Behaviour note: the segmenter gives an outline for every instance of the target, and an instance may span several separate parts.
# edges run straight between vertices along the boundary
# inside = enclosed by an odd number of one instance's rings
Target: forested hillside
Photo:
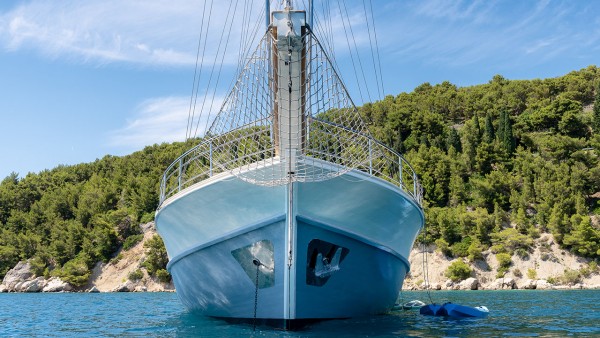
[[[405,155],[420,176],[425,191],[427,226],[419,240],[436,244],[445,254],[475,260],[490,246],[495,253],[527,255],[533,240],[542,232],[551,232],[563,247],[579,255],[598,259],[600,255],[600,232],[595,215],[600,209],[600,166],[598,160],[600,143],[600,69],[591,66],[561,77],[541,80],[509,80],[497,75],[487,84],[461,88],[446,82],[433,86],[425,82],[412,92],[387,97],[382,101],[362,106],[360,110],[375,136]],[[13,173],[0,183],[0,278],[20,260],[32,258],[39,275],[56,275],[75,285],[85,284],[96,261],[108,261],[120,246],[139,237],[137,224],[151,220],[158,202],[159,182],[162,172],[189,144],[175,143],[151,146],[125,157],[107,156],[92,163],[59,167],[23,177]],[[160,250],[160,243],[155,243],[154,249]]]
[[[482,251],[491,247],[494,253],[527,255],[534,238],[541,232],[551,232],[562,246],[578,255],[594,258],[600,257],[600,232],[595,214],[599,213],[600,171],[598,156],[600,148],[600,69],[591,66],[561,77],[541,80],[508,80],[497,74],[488,84],[459,88],[447,82],[438,85],[422,84],[411,93],[403,93],[395,97],[388,96],[383,101],[365,105],[360,109],[371,124],[372,133],[405,155],[420,177],[425,190],[427,232],[420,237],[421,242],[434,243],[448,255],[476,260]]]
[[[99,261],[108,261],[119,247],[125,243],[130,246],[141,239],[139,224],[153,220],[155,210],[158,203],[159,180],[166,167],[189,146],[182,143],[149,146],[141,151],[122,157],[107,156],[92,163],[64,166],[19,178],[17,174],[11,174],[0,183],[0,279],[19,261],[31,258],[37,275],[57,276],[74,285],[81,285],[87,282],[93,266]],[[161,242],[153,244],[151,249],[160,250]],[[149,267],[154,263],[148,262]]]

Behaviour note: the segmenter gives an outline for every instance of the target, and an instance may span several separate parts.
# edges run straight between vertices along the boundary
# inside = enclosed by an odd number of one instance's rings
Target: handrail
[[[218,147],[218,137],[212,137],[203,141],[187,151],[170,164],[162,176],[160,187],[160,196],[159,209],[165,200],[179,192],[195,184],[210,178],[216,174],[224,172],[231,167],[231,163],[243,159],[259,157],[267,152],[271,157],[265,157],[265,160],[273,159],[274,152],[269,148],[251,153],[232,159],[227,157],[230,148],[224,146]],[[358,133],[349,129],[345,131],[354,135],[356,144],[362,144],[366,141],[368,148],[367,157],[360,166],[353,168],[374,177],[382,179],[398,187],[412,197],[418,205],[422,207],[423,189],[415,171],[408,161],[401,155],[386,145],[368,135]],[[304,158],[320,159],[324,157],[329,160],[343,161],[342,154],[330,153],[313,149],[307,149],[307,153],[303,154]],[[334,125],[326,121],[319,121],[319,123]]]

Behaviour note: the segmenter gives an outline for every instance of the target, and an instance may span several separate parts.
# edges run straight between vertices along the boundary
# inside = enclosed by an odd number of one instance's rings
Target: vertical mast
[[[306,12],[293,10],[291,0],[286,0],[284,11],[273,11],[271,29],[274,41],[272,48],[273,86],[274,93],[273,112],[273,138],[275,146],[276,155],[280,157],[282,168],[282,174],[288,177],[286,203],[286,226],[285,230],[286,244],[287,268],[284,273],[284,319],[294,319],[296,315],[296,236],[296,215],[294,183],[298,161],[302,154],[306,137],[306,123],[304,114],[305,106],[306,58],[305,34],[307,29]]]
[[[269,29],[270,23],[270,0],[265,0],[265,10],[266,16],[265,14],[266,25],[266,29]]]

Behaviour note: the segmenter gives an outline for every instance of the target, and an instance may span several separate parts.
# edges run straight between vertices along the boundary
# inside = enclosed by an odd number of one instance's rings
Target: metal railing
[[[240,178],[259,185],[277,185],[289,182],[288,176],[283,180],[272,182],[248,179],[250,173],[254,170],[261,170],[280,164],[278,158],[274,156],[274,148],[270,142],[260,145],[260,137],[268,135],[270,129],[262,128],[257,128],[252,132],[245,133],[244,138],[236,138],[224,145],[221,141],[230,138],[215,137],[204,140],[198,145],[188,150],[173,162],[165,171],[162,178],[160,188],[160,206],[168,198],[185,189],[195,184],[206,180],[219,173],[232,171],[225,168],[232,168],[237,162],[241,165],[251,160],[261,164],[252,169],[237,167],[238,171],[232,173]],[[423,190],[416,173],[410,164],[399,154],[387,146],[367,135],[356,133],[348,130],[353,136],[356,145],[360,146],[367,145],[367,155],[358,167],[334,170],[337,174],[350,171],[354,169],[384,180],[398,187],[409,195],[422,207]],[[309,165],[313,164],[312,160],[326,161],[335,166],[343,166],[346,148],[340,151],[326,152],[308,148],[301,158]],[[255,142],[254,151],[235,154],[231,154],[232,142],[249,142]],[[305,177],[297,176],[295,181],[308,181]],[[327,179],[326,175],[312,181]]]

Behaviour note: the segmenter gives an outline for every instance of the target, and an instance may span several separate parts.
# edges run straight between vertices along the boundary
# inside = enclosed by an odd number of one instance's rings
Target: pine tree
[[[594,118],[593,123],[593,128],[594,134],[599,135],[600,135],[600,84],[599,84],[596,89],[595,102],[594,101],[593,118]]]
[[[447,146],[448,150],[452,147],[457,151],[455,152],[462,152],[462,147],[460,137],[458,133],[455,128],[450,128],[446,142],[447,142]]]
[[[493,124],[491,115],[487,113],[485,121],[484,138],[483,136],[484,141],[491,144],[494,140],[495,136]]]
[[[511,122],[507,112],[504,110],[501,114],[499,126],[497,135],[500,142],[507,153],[510,157],[514,152],[516,147]]]
[[[481,131],[479,121],[477,114],[474,114],[473,118],[473,122],[475,131],[475,134],[477,143],[478,145],[481,140]]]

